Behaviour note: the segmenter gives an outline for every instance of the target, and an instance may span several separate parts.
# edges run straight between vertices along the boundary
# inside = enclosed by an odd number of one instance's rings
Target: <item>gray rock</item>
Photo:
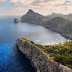
[[[21,17],[21,22],[23,22],[35,24],[41,24],[45,21],[47,20],[47,22],[49,18],[47,18],[35,12],[30,9],[29,10],[26,14]]]
[[[19,21],[16,17],[14,20],[14,23],[19,23]]]
[[[50,56],[49,58],[44,52],[40,50],[41,49],[37,47],[29,42],[24,40],[21,38],[19,38],[16,43],[16,45],[21,52],[27,56],[30,60],[32,65],[36,70],[38,72],[72,72],[72,70],[69,68],[60,64],[59,64],[56,62],[52,60],[50,60]]]

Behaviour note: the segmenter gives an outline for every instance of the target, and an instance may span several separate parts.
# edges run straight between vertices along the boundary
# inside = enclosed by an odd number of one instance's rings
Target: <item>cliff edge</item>
[[[30,59],[32,65],[36,70],[38,72],[72,72],[72,70],[69,68],[60,64],[59,64],[56,62],[50,59],[51,58],[47,56],[44,52],[40,50],[41,49],[37,47],[30,42],[26,40],[25,40],[20,37],[20,39],[19,37],[16,43],[17,48]]]

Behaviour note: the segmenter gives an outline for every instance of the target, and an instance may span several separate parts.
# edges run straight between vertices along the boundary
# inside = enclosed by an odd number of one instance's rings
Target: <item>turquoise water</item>
[[[25,55],[22,54],[14,45],[18,37],[25,37],[29,39],[30,40],[34,41],[35,43],[42,44],[56,44],[61,42],[64,43],[62,42],[69,40],[63,37],[58,33],[52,31],[43,27],[43,26],[31,24],[23,23],[14,24],[13,21],[14,17],[8,16],[4,16],[6,17],[0,17],[0,72],[35,72],[34,68],[32,67],[29,61],[25,56]]]

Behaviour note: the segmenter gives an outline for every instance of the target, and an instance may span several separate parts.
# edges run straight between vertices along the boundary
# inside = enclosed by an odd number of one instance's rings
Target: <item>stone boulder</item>
[[[14,23],[19,23],[19,21],[16,17],[14,20]]]

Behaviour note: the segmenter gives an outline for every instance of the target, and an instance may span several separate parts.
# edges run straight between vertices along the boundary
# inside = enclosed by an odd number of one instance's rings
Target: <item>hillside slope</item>
[[[50,28],[52,30],[60,33],[64,36],[72,39],[72,22],[60,17],[55,17],[57,18],[53,18],[52,20],[44,22],[46,23],[42,25],[45,26],[43,27]]]
[[[35,24],[42,24],[42,23],[47,21],[51,19],[47,17],[45,17],[43,16],[37,13],[36,13],[30,9],[29,10],[26,14],[21,17],[21,22],[23,22]]]
[[[46,16],[47,17],[51,18],[60,17],[64,18],[70,21],[72,21],[72,13],[71,13],[67,15],[60,14],[54,13],[51,14]]]

